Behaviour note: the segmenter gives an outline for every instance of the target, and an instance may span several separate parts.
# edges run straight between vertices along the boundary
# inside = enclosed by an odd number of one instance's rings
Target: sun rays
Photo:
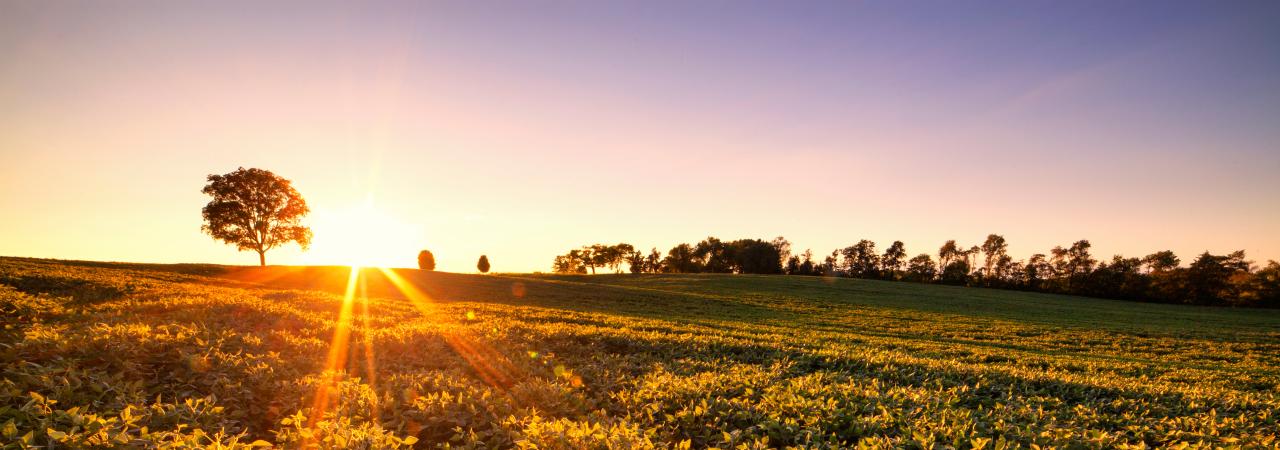
[[[441,313],[437,305],[438,301],[414,283],[391,269],[366,267],[352,265],[348,273],[344,292],[325,361],[308,419],[308,428],[314,428],[325,416],[328,411],[340,409],[333,390],[356,365],[363,364],[364,380],[370,386],[376,386],[378,373],[376,348],[372,331],[375,327],[374,319],[377,312],[370,305],[369,292],[370,278],[379,277],[386,281],[416,309],[423,318],[441,326],[439,336],[450,349],[466,363],[475,376],[488,385],[504,390],[508,389],[521,377],[517,369],[502,352],[477,337],[467,329],[467,323],[477,320],[474,312],[468,311],[465,316],[457,317]],[[353,344],[352,333],[361,334],[355,344],[363,354],[356,357],[350,354]],[[372,418],[377,416],[377,403],[370,412]]]
[[[347,283],[324,368],[317,392],[314,398],[308,425],[311,429],[324,416],[324,412],[328,409],[332,386],[340,379],[340,373],[345,370],[347,365],[353,305],[359,281],[361,271],[359,267],[352,266],[349,272]]]
[[[460,356],[465,359],[478,376],[489,385],[504,388],[509,387],[515,379],[513,366],[496,350],[481,340],[472,338],[470,333],[462,326],[454,326],[442,331],[441,336],[449,346]],[[450,318],[437,313],[434,299],[391,269],[379,268],[378,270],[416,307],[426,316],[447,322]],[[468,312],[467,321],[474,321],[474,312]]]

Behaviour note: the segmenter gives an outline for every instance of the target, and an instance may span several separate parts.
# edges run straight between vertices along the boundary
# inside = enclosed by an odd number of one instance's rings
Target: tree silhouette
[[[940,268],[945,268],[950,265],[951,261],[958,257],[961,253],[957,245],[955,240],[947,240],[939,250],[938,256],[940,257],[937,266]]]
[[[629,265],[630,271],[631,273],[636,274],[643,273],[646,268],[644,252],[634,251],[627,255],[626,259]]]
[[[1070,274],[1074,276],[1084,275],[1091,271],[1096,262],[1091,256],[1089,250],[1092,246],[1088,240],[1079,240],[1072,245],[1067,251],[1068,258],[1068,265],[1070,269]]]
[[[823,262],[821,265],[821,271],[823,276],[836,276],[840,275],[837,259],[839,255],[839,250],[834,250],[831,254],[825,257]]]
[[[850,276],[866,278],[876,278],[879,274],[879,256],[876,252],[875,243],[869,240],[863,239],[853,246],[847,247],[841,251],[844,259],[844,264],[849,272]]]
[[[310,245],[312,233],[310,229],[299,222],[309,211],[304,199],[292,186],[290,181],[266,170],[240,167],[236,171],[223,175],[209,175],[202,191],[213,198],[202,210],[203,224],[202,231],[217,239],[236,246],[239,251],[252,250],[259,254],[261,266],[265,266],[265,251],[294,241],[304,250]]]
[[[905,278],[912,281],[921,282],[929,282],[936,276],[937,269],[929,254],[920,254],[908,260]]]
[[[582,252],[577,249],[572,249],[567,254],[556,257],[553,263],[553,270],[555,273],[576,274],[586,274],[586,267],[584,263]]]
[[[1243,296],[1245,300],[1257,306],[1274,307],[1280,307],[1280,264],[1271,259],[1268,264],[1257,271],[1251,281],[1250,289],[1246,290],[1247,294]]]
[[[1180,263],[1180,259],[1170,250],[1165,250],[1150,254],[1143,258],[1142,262],[1146,266],[1149,273],[1157,273],[1170,271],[1178,267]]]
[[[1187,270],[1187,276],[1188,290],[1185,301],[1189,303],[1202,304],[1212,304],[1227,301],[1238,295],[1232,289],[1236,287],[1231,281],[1232,276],[1249,270],[1251,263],[1245,260],[1244,250],[1240,250],[1227,255],[1212,255],[1206,251],[1197,257],[1189,266]]]
[[[617,273],[620,273],[619,268],[624,261],[630,262],[630,257],[635,251],[634,246],[626,243],[620,243],[615,246],[605,246],[605,264]]]
[[[1041,289],[1043,281],[1052,275],[1053,271],[1052,267],[1046,258],[1046,255],[1042,253],[1037,253],[1032,255],[1023,267],[1022,281],[1028,288],[1035,289]]]
[[[969,275],[971,268],[967,260],[962,258],[952,260],[946,267],[940,268],[939,278],[939,282],[943,284],[960,285],[966,285],[969,280]]]
[[[481,255],[478,261],[477,265],[477,269],[482,273],[487,273],[490,268],[490,263],[486,255]]]
[[[709,273],[816,275],[835,277],[875,278],[976,287],[980,286],[1155,302],[1245,306],[1280,307],[1280,263],[1273,262],[1256,270],[1240,251],[1225,255],[1202,254],[1188,267],[1179,267],[1179,259],[1170,251],[1160,251],[1142,258],[1128,258],[1118,255],[1104,262],[1093,258],[1089,240],[1077,240],[1068,247],[1056,246],[1047,253],[1035,253],[1025,260],[1014,260],[1008,253],[1008,243],[1002,235],[989,234],[980,246],[963,247],[948,239],[937,252],[938,261],[926,253],[908,259],[904,243],[895,240],[881,255],[876,253],[875,243],[867,239],[834,251],[819,261],[808,249],[800,255],[790,255],[791,243],[784,238],[723,240],[710,236],[695,245],[681,242],[664,255],[655,248],[647,255],[628,244],[585,246],[556,257],[552,267],[556,273],[585,273],[596,266],[617,269],[621,262],[629,263],[631,273]]]
[[[651,251],[647,257],[645,263],[648,270],[653,273],[660,273],[663,269],[662,265],[663,257],[662,253],[655,247],[651,249]]]
[[[430,271],[434,270],[436,263],[433,255],[430,251],[426,250],[422,250],[418,255],[418,265],[420,269]]]
[[[887,273],[883,274],[889,279],[895,279],[905,263],[904,258],[906,257],[905,244],[901,241],[894,241],[886,250],[880,259],[881,263],[881,268]]]
[[[776,242],[768,242],[757,239],[742,239],[725,244],[728,253],[732,257],[730,271],[747,274],[777,274],[782,273],[782,255],[779,246]]]
[[[784,266],[787,262],[791,255],[791,244],[784,236],[778,236],[770,243],[776,248],[779,255],[779,264]]]
[[[601,254],[603,251],[603,245],[599,244],[594,244],[596,245],[582,247],[580,254],[583,264],[589,269],[592,274],[595,274],[595,267],[599,266],[598,262],[601,260]]]
[[[965,274],[967,279],[977,266],[977,259],[981,250],[979,246],[975,245],[966,250],[963,254],[965,262],[970,271]]]
[[[1125,258],[1120,255],[1115,255],[1110,262],[1101,262],[1087,277],[1083,293],[1096,296],[1107,296],[1125,299],[1139,299],[1147,291],[1150,278],[1141,274],[1142,261],[1138,258]]]
[[[821,275],[818,272],[812,259],[812,253],[810,249],[806,249],[800,256],[799,273],[802,275]]]
[[[733,266],[733,260],[732,249],[719,239],[714,237],[708,237],[697,244],[694,248],[694,257],[701,262],[702,272],[715,273],[728,273],[732,272]]]
[[[695,273],[699,271],[699,266],[696,257],[694,248],[690,244],[682,243],[672,248],[668,253],[663,264],[670,272],[677,273]]]
[[[985,256],[983,271],[983,275],[989,284],[992,277],[993,268],[1000,269],[1000,262],[1007,257],[1007,242],[1003,236],[995,234],[989,234],[980,249]]]

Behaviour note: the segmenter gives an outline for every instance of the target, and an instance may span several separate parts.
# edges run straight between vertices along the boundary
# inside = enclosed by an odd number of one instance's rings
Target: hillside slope
[[[0,432],[7,440],[42,445],[154,446],[163,443],[250,443],[341,448],[361,446],[581,448],[851,446],[893,447],[1152,446],[1179,444],[1276,446],[1280,403],[1280,312],[1144,304],[1016,292],[844,279],[713,275],[489,276],[333,267],[233,267],[198,265],[141,265],[0,258],[0,300],[4,321],[0,359],[6,373],[0,391]]]

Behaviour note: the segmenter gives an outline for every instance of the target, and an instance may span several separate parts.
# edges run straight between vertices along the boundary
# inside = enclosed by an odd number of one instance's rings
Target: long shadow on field
[[[652,290],[627,286],[591,284],[561,280],[499,275],[483,276],[404,269],[390,269],[397,275],[410,283],[435,302],[473,302],[558,308],[575,311],[619,314],[676,321],[778,318],[786,313],[755,305],[741,303],[702,294]],[[340,295],[344,293],[351,268],[339,266],[307,266],[303,267],[241,267],[229,268],[215,277],[244,285],[270,289],[318,290]],[[406,298],[405,294],[378,269],[361,269],[363,294],[371,297]]]
[[[571,280],[599,285],[621,285],[730,298],[745,303],[765,304],[788,308],[807,309],[819,313],[828,308],[873,308],[899,311],[949,314],[966,318],[977,317],[1035,324],[1126,332],[1175,333],[1194,335],[1229,335],[1258,339],[1273,340],[1280,335],[1280,311],[1150,303],[997,289],[847,278],[763,275],[696,274],[630,275],[535,275],[540,279]]]
[[[235,266],[227,266],[212,264],[193,264],[189,263],[167,264],[117,262],[68,260],[19,257],[0,257],[0,261],[17,264],[31,264],[52,267],[64,266],[143,271],[192,275],[210,276],[223,273]]]

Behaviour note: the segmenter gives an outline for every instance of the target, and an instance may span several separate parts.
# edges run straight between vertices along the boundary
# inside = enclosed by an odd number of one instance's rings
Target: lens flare
[[[468,363],[480,378],[489,385],[505,389],[511,386],[517,378],[516,369],[502,354],[482,340],[473,338],[465,328],[457,326],[442,331],[442,336],[447,344]],[[408,299],[421,311],[428,316],[443,321],[447,320],[446,315],[437,314],[433,300],[410,282],[392,270],[384,268],[377,269]],[[474,312],[468,312],[469,321],[475,317]]]
[[[332,386],[339,381],[346,366],[349,343],[353,305],[361,271],[359,267],[352,266],[349,272],[347,283],[322,377],[318,390],[313,401],[308,427],[313,428],[323,416],[324,412],[328,409]]]
[[[360,331],[363,335],[358,344],[362,348],[365,380],[371,387],[377,384],[377,368],[373,338],[369,330],[374,329],[373,314],[369,297],[369,274],[380,274],[426,318],[448,326],[441,329],[441,336],[446,344],[468,364],[478,378],[487,384],[505,390],[522,377],[517,368],[499,351],[466,329],[464,322],[474,322],[477,317],[472,310],[467,312],[466,319],[438,313],[436,301],[422,290],[393,270],[379,267],[374,273],[357,266],[351,266],[321,379],[318,385],[307,422],[310,429],[314,430],[329,410],[336,407],[335,387],[347,374],[351,361],[349,353],[352,342],[351,335],[358,315]],[[371,404],[370,415],[376,417],[378,404]],[[574,380],[574,386],[580,386],[580,380]]]

